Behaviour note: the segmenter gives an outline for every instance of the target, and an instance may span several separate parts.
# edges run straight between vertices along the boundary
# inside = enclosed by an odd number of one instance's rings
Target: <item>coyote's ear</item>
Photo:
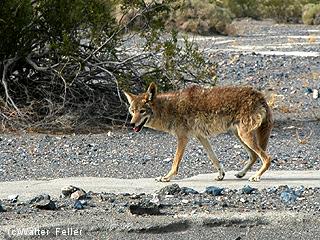
[[[133,101],[135,97],[135,95],[124,91],[123,92],[125,95],[129,103],[130,105],[132,101]]]
[[[149,86],[147,92],[147,97],[148,95],[147,99],[148,101],[152,101],[155,97],[157,93],[157,87],[155,83],[153,81]]]

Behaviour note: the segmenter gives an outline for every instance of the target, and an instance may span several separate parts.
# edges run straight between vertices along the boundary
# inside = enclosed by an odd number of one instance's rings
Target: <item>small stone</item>
[[[249,185],[245,185],[242,189],[242,193],[249,194],[253,193],[258,189],[250,187]]]
[[[43,199],[45,200],[42,200],[36,203],[36,208],[44,210],[54,210],[56,209],[56,205],[55,204],[52,200],[48,199]]]
[[[77,200],[86,198],[86,192],[84,190],[80,189],[76,191],[71,194],[70,197],[71,199],[75,199]]]
[[[7,200],[11,202],[12,203],[16,203],[18,199],[19,195],[15,194],[13,195],[9,195],[7,198]]]
[[[266,192],[270,194],[278,192],[277,191],[277,187],[273,186],[275,187],[270,187],[266,189]]]
[[[79,210],[84,209],[84,204],[82,204],[82,202],[80,200],[76,200],[73,207],[75,207],[73,208]]]
[[[301,194],[300,195],[301,197],[302,192],[297,191],[297,193],[295,191],[288,187],[288,188],[281,192],[280,197],[281,201],[287,204],[291,204],[295,202],[299,196],[299,195],[296,194]]]
[[[210,186],[206,188],[205,193],[210,194],[214,196],[218,196],[223,195],[223,192],[224,188],[221,188],[213,186]]]
[[[29,204],[32,204],[37,203],[43,200],[50,200],[50,196],[47,194],[41,194],[43,195],[39,195],[33,198],[26,202]]]
[[[240,198],[240,202],[245,203],[246,201],[246,199],[242,198]]]
[[[313,99],[318,99],[319,97],[319,91],[317,89],[313,89],[312,95]]]
[[[2,205],[0,201],[0,212],[5,212],[5,210]]]
[[[172,161],[172,158],[167,158],[163,159],[163,161],[167,163]]]
[[[75,191],[80,190],[80,188],[70,185],[61,189],[62,193],[65,197],[70,197],[72,193],[77,192]]]
[[[169,185],[159,190],[158,194],[161,195],[173,195],[181,193],[181,189],[178,184],[171,184],[173,185]]]
[[[181,192],[186,195],[191,194],[199,194],[199,192],[191,188],[185,187],[181,187]]]
[[[189,203],[189,200],[185,199],[184,198],[181,202],[185,204]]]
[[[305,93],[308,94],[312,93],[314,91],[310,88],[308,86],[305,90]]]

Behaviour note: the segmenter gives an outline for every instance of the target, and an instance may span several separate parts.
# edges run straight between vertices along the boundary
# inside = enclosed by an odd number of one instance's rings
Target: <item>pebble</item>
[[[79,200],[76,200],[74,203],[73,207],[75,207],[73,208],[79,210],[84,209],[84,204],[81,204],[83,203]]]
[[[250,187],[252,186],[246,185],[242,188],[242,193],[247,194],[256,193],[254,192],[258,189],[254,188]]]
[[[206,188],[205,193],[210,194],[214,196],[218,196],[223,195],[223,192],[224,188],[221,188],[213,186],[210,186]]]
[[[317,89],[313,89],[312,95],[313,99],[318,99],[319,97],[319,91]]]
[[[5,212],[5,210],[2,205],[0,201],[0,212]]]
[[[185,187],[181,187],[181,192],[186,195],[191,194],[199,194],[199,192],[191,188]]]
[[[76,191],[71,194],[70,197],[71,199],[75,199],[77,200],[86,198],[86,192],[84,190],[80,189]]]
[[[35,204],[35,207],[39,209],[46,210],[56,210],[56,206],[55,202],[54,202],[50,199],[44,199],[42,200],[41,200]]]
[[[161,195],[175,195],[181,193],[181,189],[178,184],[174,184],[166,186],[158,191],[158,194]]]
[[[80,190],[80,188],[70,185],[69,186],[62,188],[61,191],[63,195],[63,196],[68,197],[70,197],[72,193],[77,192],[75,191]]]

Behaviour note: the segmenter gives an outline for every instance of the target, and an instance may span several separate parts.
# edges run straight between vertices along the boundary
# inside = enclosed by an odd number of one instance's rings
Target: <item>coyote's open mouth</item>
[[[146,122],[147,122],[148,118],[149,117],[146,118],[141,122],[142,123],[137,126],[133,127],[134,132],[140,132]]]

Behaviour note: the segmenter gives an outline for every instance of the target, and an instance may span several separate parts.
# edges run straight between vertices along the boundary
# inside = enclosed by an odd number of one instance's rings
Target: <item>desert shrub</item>
[[[274,19],[278,22],[280,23],[289,22],[299,22],[301,19],[303,1],[299,0],[289,0],[291,1],[283,0],[261,0],[260,5],[261,16],[264,18],[270,18]]]
[[[215,1],[205,0],[188,0],[186,1],[181,1],[180,7],[175,11],[170,19],[170,24],[176,26],[180,30],[204,35],[208,35],[214,33],[224,33],[227,25],[232,22],[233,14],[227,9],[220,5]]]
[[[248,17],[255,19],[260,19],[261,15],[259,4],[259,1],[255,0],[223,0],[223,6],[229,9],[237,18],[241,18]]]
[[[308,4],[304,6],[303,9],[302,19],[304,24],[313,25],[320,25],[320,4]]]
[[[162,89],[175,88],[190,82],[205,82],[212,83],[210,63],[206,62],[193,43],[186,41],[179,43],[176,31],[165,33],[165,21],[169,18],[174,1],[168,0],[160,1],[122,0],[71,0],[67,1],[61,0],[1,0],[0,5],[0,78],[0,117],[2,128],[72,128],[85,128],[102,124],[123,121],[127,116],[127,107],[121,92],[122,89],[141,91],[150,81],[156,81]],[[128,27],[138,18],[142,19],[143,24],[136,27],[136,31],[128,32]],[[139,41],[137,49],[132,49],[131,41]]]

